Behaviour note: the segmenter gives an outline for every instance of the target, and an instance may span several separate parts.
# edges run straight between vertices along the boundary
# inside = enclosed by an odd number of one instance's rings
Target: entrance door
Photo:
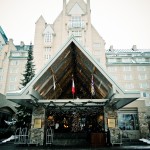
[[[97,107],[79,108],[71,108],[57,109],[49,107],[47,110],[46,116],[47,120],[46,118],[47,129],[48,128],[52,127],[50,128],[54,129],[55,132],[64,133],[70,132],[74,133],[81,132],[99,132],[104,131],[104,122],[103,120],[104,116],[103,107]]]
[[[68,144],[68,145],[77,143],[77,145],[82,144],[82,146],[85,142],[85,146],[87,143],[90,144],[91,134],[92,133],[103,132],[104,130],[104,119],[103,121],[104,115],[103,108],[102,106],[100,107],[86,107],[82,108],[76,107],[69,107],[71,108],[66,107],[63,109],[61,109],[50,107],[47,109],[46,118],[46,123],[47,129],[51,128],[54,132],[54,144],[58,144],[59,145],[63,143],[62,141],[65,140]],[[61,143],[60,141],[61,139]]]

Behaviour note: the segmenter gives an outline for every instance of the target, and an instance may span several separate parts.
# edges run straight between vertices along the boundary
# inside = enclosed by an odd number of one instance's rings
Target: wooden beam
[[[38,90],[38,91],[40,94],[42,90],[46,85],[52,78],[52,74],[47,80],[46,78],[46,81],[42,84]]]

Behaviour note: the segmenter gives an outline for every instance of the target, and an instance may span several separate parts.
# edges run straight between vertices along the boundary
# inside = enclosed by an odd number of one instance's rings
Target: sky
[[[115,49],[130,49],[133,45],[137,45],[137,48],[142,49],[150,49],[150,0],[91,0],[91,18],[92,24],[106,43],[105,48],[108,49],[112,44]],[[3,29],[8,39],[13,39],[15,45],[20,44],[20,41],[24,41],[25,44],[30,44],[31,41],[34,45],[34,40],[35,24],[39,17],[42,15],[48,24],[52,24],[55,20],[62,10],[63,6],[63,0],[0,0],[0,25]]]

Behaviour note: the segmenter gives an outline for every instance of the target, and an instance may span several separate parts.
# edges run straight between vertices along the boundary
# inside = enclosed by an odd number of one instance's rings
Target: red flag
[[[55,78],[53,74],[53,87],[55,91],[56,86],[55,82]]]
[[[76,93],[75,92],[75,88],[74,79],[72,79],[72,94]]]

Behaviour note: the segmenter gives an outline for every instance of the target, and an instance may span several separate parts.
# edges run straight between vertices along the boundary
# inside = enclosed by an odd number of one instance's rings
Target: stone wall
[[[149,134],[149,129],[148,124],[149,120],[150,120],[148,116],[149,116],[150,112],[148,108],[149,107],[140,107],[138,110],[139,123],[140,131],[141,138],[148,138]]]
[[[45,119],[45,109],[42,107],[35,107],[33,110],[32,115],[32,119],[31,130],[29,132],[29,144],[43,145],[44,143],[44,135]]]

